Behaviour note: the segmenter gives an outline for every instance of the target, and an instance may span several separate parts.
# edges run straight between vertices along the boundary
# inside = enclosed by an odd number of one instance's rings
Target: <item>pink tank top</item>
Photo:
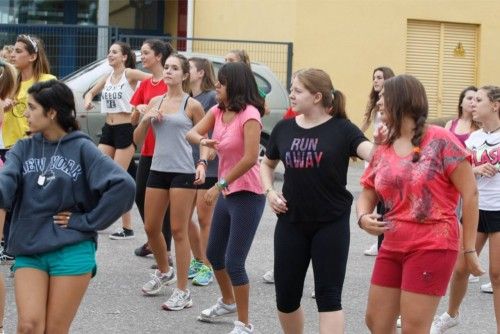
[[[465,141],[469,138],[470,134],[471,133],[465,134],[457,134],[455,131],[458,121],[458,119],[457,119],[452,120],[452,121],[450,129],[449,129],[451,133],[453,133],[458,140],[462,143],[463,147],[467,147],[465,145]]]

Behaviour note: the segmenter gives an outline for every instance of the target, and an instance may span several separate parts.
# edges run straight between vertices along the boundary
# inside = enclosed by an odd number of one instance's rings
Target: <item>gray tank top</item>
[[[162,121],[152,120],[152,124],[156,139],[154,153],[152,161],[151,170],[163,172],[183,173],[190,174],[195,173],[195,167],[193,159],[191,146],[185,138],[187,133],[193,126],[192,120],[187,115],[185,110],[189,96],[188,94],[185,94],[180,104],[178,112],[164,115]]]

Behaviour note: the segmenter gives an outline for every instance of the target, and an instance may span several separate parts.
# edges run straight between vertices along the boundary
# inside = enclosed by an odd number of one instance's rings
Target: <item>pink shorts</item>
[[[385,287],[396,288],[406,291],[420,294],[438,296],[444,296],[457,258],[458,252],[454,250],[419,250],[408,252],[396,252],[385,250],[382,245],[375,262],[371,282],[372,284]]]

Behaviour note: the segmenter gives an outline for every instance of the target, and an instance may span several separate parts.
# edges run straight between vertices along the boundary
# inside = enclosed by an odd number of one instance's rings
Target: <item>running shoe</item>
[[[234,327],[232,331],[228,334],[243,334],[254,333],[254,326],[251,324],[250,323],[248,328],[244,323],[243,323],[239,321],[234,321]]]
[[[151,274],[152,279],[143,285],[142,289],[143,293],[150,295],[156,295],[160,292],[163,287],[172,284],[176,282],[176,278],[174,268],[170,267],[169,272],[162,274],[159,270],[155,270],[154,274]]]
[[[188,274],[188,278],[191,279],[195,277],[203,265],[203,262],[200,261],[194,258],[192,258],[190,264]]]
[[[110,239],[115,240],[124,240],[131,239],[135,238],[134,231],[129,229],[121,228],[109,236]]]
[[[10,265],[13,261],[15,258],[15,257],[9,254],[3,249],[0,252],[0,264],[3,265]]]
[[[218,299],[216,304],[204,310],[200,314],[197,319],[204,322],[212,322],[218,319],[236,314],[237,311],[235,303],[231,304],[226,304],[222,302],[222,297],[218,298]]]
[[[262,277],[265,283],[274,284],[274,271],[272,270],[270,270],[266,272]]]
[[[370,248],[364,251],[364,255],[369,256],[377,256],[378,254],[378,244],[376,243],[374,243]]]
[[[492,284],[491,282],[486,284],[481,285],[480,290],[485,293],[489,293],[492,294],[493,292]]]
[[[192,280],[193,285],[202,286],[206,286],[212,282],[214,278],[214,273],[212,269],[204,264],[202,264],[202,265],[195,277],[194,276],[193,281]]]
[[[193,304],[189,290],[183,291],[177,288],[175,288],[170,298],[163,304],[162,303],[162,308],[165,310],[178,311],[183,309],[192,307]]]
[[[141,246],[135,249],[134,252],[135,255],[141,257],[145,257],[151,254],[152,254],[152,252],[149,248],[148,243],[146,243]]]
[[[440,316],[435,318],[435,320],[433,321],[431,329],[430,334],[440,334],[444,333],[449,329],[458,325],[460,321],[459,315],[455,316],[457,317],[452,317],[446,312]]]

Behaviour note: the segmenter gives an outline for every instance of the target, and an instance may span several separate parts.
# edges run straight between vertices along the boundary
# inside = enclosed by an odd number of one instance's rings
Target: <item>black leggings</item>
[[[312,259],[315,287],[316,301],[319,312],[337,311],[342,309],[341,299],[349,248],[350,238],[349,218],[350,211],[334,221],[328,222],[286,222],[279,220],[275,228],[274,241],[274,272],[277,306],[279,312],[290,313],[295,311],[299,308],[303,292],[304,281],[310,260]]]
[[[135,201],[142,219],[144,223],[144,207],[146,186],[150,171],[152,161],[152,157],[144,156],[141,155],[139,161],[136,174],[136,194]],[[162,228],[162,233],[165,239],[167,246],[167,250],[170,251],[171,249],[171,243],[172,237],[170,223],[170,212],[168,207],[167,211],[164,217]]]

